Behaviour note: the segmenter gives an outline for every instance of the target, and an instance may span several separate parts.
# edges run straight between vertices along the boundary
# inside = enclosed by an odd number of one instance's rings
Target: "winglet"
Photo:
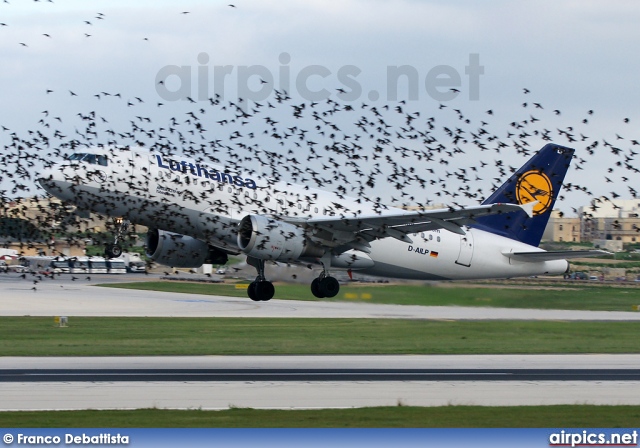
[[[534,215],[533,210],[534,212],[534,207],[540,202],[538,201],[533,201],[528,203],[520,205],[521,209],[526,212],[529,218],[532,218]]]

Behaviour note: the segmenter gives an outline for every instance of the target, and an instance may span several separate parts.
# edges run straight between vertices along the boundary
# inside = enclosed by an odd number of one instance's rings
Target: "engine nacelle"
[[[303,229],[294,225],[260,215],[247,215],[240,221],[238,235],[238,246],[246,255],[263,260],[293,261],[303,257],[321,257],[325,250],[312,242],[306,237]]]
[[[226,253],[215,248],[200,240],[187,236],[161,230],[151,229],[147,232],[146,247],[147,256],[161,264],[174,267],[187,268],[194,268],[202,266],[204,263],[219,264],[225,264],[229,258]]]

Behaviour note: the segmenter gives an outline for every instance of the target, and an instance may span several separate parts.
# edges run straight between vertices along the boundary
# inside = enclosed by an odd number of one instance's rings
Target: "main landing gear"
[[[330,266],[330,255],[325,255],[319,260],[323,267],[322,273],[315,279],[311,282],[311,291],[314,296],[318,298],[330,298],[334,297],[338,294],[340,287],[338,280],[330,276],[328,269]]]
[[[339,282],[334,277],[328,276],[324,276],[324,271],[320,276],[312,281],[311,286],[311,291],[314,296],[318,298],[330,298],[334,297],[338,294],[340,287]]]
[[[113,219],[116,229],[114,241],[115,242],[105,245],[105,257],[109,259],[119,257],[122,253],[122,248],[119,244],[119,241],[123,239],[128,229],[130,222],[121,218],[115,218]]]
[[[272,283],[266,280],[264,274],[264,260],[251,257],[247,257],[247,263],[256,268],[258,272],[256,279],[248,287],[247,292],[249,297],[254,301],[269,301],[275,295],[275,288]]]
[[[252,257],[247,257],[247,263],[257,269],[258,274],[255,281],[251,282],[247,289],[248,296],[254,301],[267,301],[274,297],[275,289],[271,281],[267,281],[264,274],[265,264],[264,260]],[[315,279],[311,282],[311,291],[314,296],[318,298],[330,298],[334,297],[338,294],[340,287],[338,280],[330,276],[328,269],[330,265],[330,255],[322,257],[320,261],[323,267],[322,273]]]

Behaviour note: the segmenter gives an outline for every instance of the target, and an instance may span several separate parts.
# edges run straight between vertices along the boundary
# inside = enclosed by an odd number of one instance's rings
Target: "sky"
[[[334,139],[359,132],[353,125],[361,115],[374,119],[369,107],[388,108],[384,119],[392,126],[392,141],[385,150],[400,146],[421,150],[421,141],[405,141],[404,113],[420,113],[412,123],[416,128],[425,127],[430,116],[434,119],[433,135],[451,151],[455,146],[443,128],[463,130],[469,141],[456,143],[462,152],[444,162],[440,152],[432,164],[396,153],[390,155],[401,167],[412,168],[437,182],[423,189],[407,178],[404,197],[384,185],[391,168],[383,166],[372,193],[396,205],[414,203],[477,203],[497,181],[496,160],[517,168],[527,159],[512,142],[525,142],[533,152],[547,142],[533,131],[547,129],[553,141],[576,148],[578,159],[564,182],[587,188],[589,192],[568,189],[556,206],[567,213],[601,195],[631,199],[637,180],[634,139],[638,138],[640,91],[635,85],[640,63],[634,52],[640,43],[640,4],[633,1],[430,1],[426,0],[234,1],[9,0],[0,4],[0,41],[2,65],[0,72],[0,141],[7,152],[14,133],[26,140],[35,130],[51,136],[55,132],[86,142],[87,114],[96,113],[96,137],[89,142],[106,144],[111,135],[129,132],[132,120],[145,129],[167,129],[172,117],[183,124],[195,110],[207,110],[199,115],[210,139],[221,139],[240,153],[233,131],[263,136],[251,141],[268,151],[294,151],[304,161],[307,149],[270,138],[264,113],[254,115],[243,125],[217,123],[234,118],[231,104],[243,97],[245,111],[256,103],[277,105],[267,114],[283,129],[293,126],[306,127],[315,141],[322,143],[314,120],[291,117],[292,104],[323,104],[329,99],[354,107],[354,113],[338,112],[329,119],[340,129]],[[457,183],[455,171],[477,165],[480,160],[488,165],[470,181],[480,197],[448,196],[468,183]],[[479,150],[468,137],[482,127],[507,145],[500,150]],[[241,154],[249,168],[263,173],[264,168],[252,152]],[[273,89],[285,90],[292,99],[281,104],[273,100]],[[371,154],[376,139],[359,140],[362,155]],[[334,155],[340,170],[349,176],[349,157]],[[364,171],[372,170],[373,161],[361,158],[357,162]],[[9,191],[14,180],[3,175],[0,188]],[[55,156],[48,148],[30,148],[44,157]],[[219,93],[221,103],[211,108],[208,99]],[[322,187],[333,190],[348,181],[337,181]],[[230,156],[223,151],[215,155],[223,163]],[[608,143],[621,151],[612,154]],[[520,129],[510,124],[528,122]],[[392,112],[399,105],[403,113]]]

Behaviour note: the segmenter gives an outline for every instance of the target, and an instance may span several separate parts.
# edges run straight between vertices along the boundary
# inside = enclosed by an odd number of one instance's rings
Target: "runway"
[[[269,381],[294,382],[299,381],[441,381],[640,381],[640,369],[630,370],[608,370],[604,371],[584,370],[506,370],[493,369],[489,370],[430,370],[363,369],[345,370],[328,369],[309,371],[278,369],[256,370],[187,370],[180,369],[130,370],[64,370],[35,371],[31,370],[0,371],[0,382],[71,382],[75,381],[98,382],[110,381],[114,382],[137,381],[143,382],[160,381],[182,382],[191,381],[220,381],[224,382]]]
[[[421,406],[472,405],[497,406],[574,404],[640,405],[640,355],[396,355],[392,356],[259,356],[40,358],[0,357],[0,410],[172,408],[177,409],[226,409],[233,406],[266,409],[297,409],[411,405]]]
[[[233,406],[268,409],[349,408],[353,407],[410,405],[417,406],[473,405],[496,406],[576,404],[640,405],[640,355],[443,355],[407,356],[254,356],[54,358],[0,357],[0,410],[125,409],[148,408],[195,409],[226,409]],[[11,275],[0,276],[0,316],[159,316],[201,317],[205,316],[334,318],[575,320],[630,321],[640,320],[640,313],[380,305],[357,302],[316,302],[275,300],[256,303],[248,299],[102,288],[64,278],[38,284],[34,292],[29,282]],[[95,277],[92,282],[114,281],[109,277]]]
[[[69,277],[61,276],[55,280],[46,280],[34,286],[31,282],[20,279],[16,274],[0,275],[0,316],[94,316],[125,317],[226,317],[269,318],[381,318],[390,319],[523,320],[604,321],[640,321],[640,312],[554,310],[443,306],[428,306],[428,289],[425,287],[425,306],[371,304],[359,301],[347,302],[300,301],[272,299],[268,302],[254,302],[247,298],[185,294],[150,291],[116,289],[92,286],[92,284],[119,281],[158,280],[139,275],[115,276],[93,275],[91,282],[80,280],[73,283]]]

